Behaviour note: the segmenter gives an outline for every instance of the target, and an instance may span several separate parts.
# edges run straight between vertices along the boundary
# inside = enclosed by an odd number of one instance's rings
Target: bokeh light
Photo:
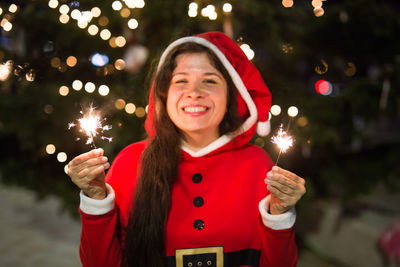
[[[145,108],[142,107],[138,107],[136,110],[136,116],[140,118],[144,117],[146,114]]]
[[[96,25],[90,25],[88,28],[88,33],[91,35],[96,35],[98,33],[99,29]]]
[[[293,0],[282,0],[282,5],[286,8],[292,7],[294,3]]]
[[[50,65],[54,68],[58,68],[60,66],[61,62],[60,58],[56,57],[53,57],[50,61]]]
[[[59,21],[64,24],[68,23],[70,18],[67,14],[61,14],[59,17]]]
[[[106,85],[100,85],[98,89],[99,94],[103,96],[107,96],[108,95],[110,90],[108,86]]]
[[[69,93],[69,88],[66,86],[61,86],[59,89],[59,94],[62,96],[67,96]]]
[[[112,4],[112,9],[116,11],[119,11],[122,7],[122,3],[119,1],[114,1]]]
[[[73,89],[77,91],[81,90],[83,86],[83,83],[79,80],[75,80],[74,82],[73,80],[72,87]]]
[[[117,99],[114,104],[117,109],[120,110],[124,109],[126,104],[126,102],[122,99]]]
[[[120,47],[124,47],[126,43],[126,39],[122,36],[118,36],[115,40],[115,42],[116,46]]]
[[[133,114],[136,110],[136,106],[132,103],[128,103],[125,105],[125,109],[126,113],[131,114]]]
[[[232,11],[232,5],[229,3],[224,3],[223,7],[223,11],[227,13],[233,12]]]
[[[289,107],[287,112],[290,117],[296,117],[298,114],[298,108],[294,106],[290,106],[292,107]]]
[[[47,114],[49,114],[53,113],[54,109],[54,107],[52,105],[48,104],[46,104],[44,108],[44,112]]]
[[[127,8],[123,8],[120,12],[121,17],[126,18],[128,18],[131,14],[130,10]]]
[[[281,107],[278,105],[273,105],[270,110],[271,114],[275,116],[279,115],[281,112]]]
[[[128,23],[128,27],[131,29],[136,29],[138,26],[138,21],[135,19],[133,18],[129,20]]]
[[[59,152],[57,155],[57,160],[60,162],[65,162],[67,159],[67,154],[64,152]]]
[[[59,4],[57,0],[50,0],[48,3],[49,7],[55,9],[58,5]]]
[[[108,25],[109,21],[109,19],[105,16],[101,16],[103,17],[100,17],[98,22],[100,26],[104,26],[103,27]]]
[[[56,150],[56,147],[52,144],[48,144],[46,147],[46,153],[49,154],[54,154]]]
[[[108,56],[105,54],[96,53],[91,56],[90,60],[93,65],[99,67],[106,66],[104,65],[108,64],[109,60]]]
[[[315,83],[315,89],[319,94],[326,95],[330,95],[332,93],[333,89],[332,84],[329,82],[325,80],[320,80]]]
[[[9,11],[10,13],[14,13],[17,12],[18,8],[18,6],[14,4],[11,4],[9,7]]]
[[[301,127],[303,127],[307,126],[308,122],[308,119],[306,117],[302,116],[297,120],[297,125]]]
[[[85,91],[89,93],[93,93],[94,92],[96,87],[95,88],[95,84],[91,82],[87,82],[85,85]]]
[[[119,70],[123,70],[124,69],[126,64],[124,60],[122,59],[118,59],[116,60],[114,65],[115,69]]]
[[[68,5],[64,4],[60,6],[59,11],[61,14],[67,14],[69,12],[69,8]]]
[[[77,58],[73,56],[69,56],[66,60],[67,65],[70,67],[74,67],[77,63]]]
[[[101,15],[101,11],[100,8],[96,7],[93,7],[91,10],[91,12],[94,18],[95,17],[99,17]]]

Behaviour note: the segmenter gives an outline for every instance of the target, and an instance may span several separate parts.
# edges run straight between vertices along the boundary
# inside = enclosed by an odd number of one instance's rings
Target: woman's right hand
[[[104,152],[103,149],[99,148],[80,155],[71,160],[68,165],[68,174],[73,182],[89,197],[95,199],[104,199],[107,195],[106,187],[105,182],[105,170],[110,167],[107,157],[103,156]]]

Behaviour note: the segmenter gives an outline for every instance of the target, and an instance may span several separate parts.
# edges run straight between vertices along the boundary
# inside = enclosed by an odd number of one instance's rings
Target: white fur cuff
[[[114,191],[112,187],[106,183],[107,192],[107,196],[105,199],[99,200],[94,199],[90,198],[83,193],[83,191],[80,192],[80,207],[81,211],[87,214],[92,215],[100,215],[105,214],[114,209],[115,194]]]
[[[294,207],[293,207],[288,211],[282,214],[277,215],[273,215],[268,213],[269,209],[270,199],[270,195],[267,196],[267,197],[260,201],[259,206],[259,210],[261,214],[262,220],[265,226],[275,230],[280,230],[292,228],[294,224],[296,219],[296,212]]]

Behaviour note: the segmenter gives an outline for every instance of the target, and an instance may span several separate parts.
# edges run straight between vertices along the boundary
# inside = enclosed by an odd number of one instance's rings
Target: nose
[[[197,99],[204,97],[204,93],[202,89],[196,84],[192,84],[192,85],[188,87],[186,93],[186,97],[190,98]]]

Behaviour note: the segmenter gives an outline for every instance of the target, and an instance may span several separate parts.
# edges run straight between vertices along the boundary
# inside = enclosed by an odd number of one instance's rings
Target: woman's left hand
[[[267,185],[267,189],[271,192],[270,209],[270,214],[281,214],[287,211],[296,204],[299,200],[306,192],[304,179],[291,172],[278,167],[274,166],[270,172],[268,172],[265,181]]]

